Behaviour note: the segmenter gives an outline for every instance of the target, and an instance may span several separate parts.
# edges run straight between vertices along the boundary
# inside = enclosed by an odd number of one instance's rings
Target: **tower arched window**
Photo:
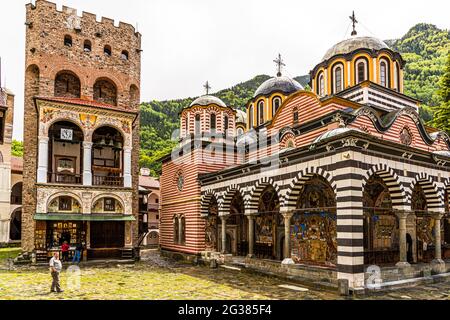
[[[201,119],[200,114],[196,114],[195,117],[195,133],[196,135],[200,134],[201,128],[200,130],[201,123]]]
[[[264,123],[264,102],[262,101],[261,100],[258,104],[257,108],[257,112],[258,126]]]
[[[253,105],[251,105],[249,109],[249,118],[248,116],[249,122],[249,128],[253,128],[254,124],[253,126]]]
[[[216,130],[216,115],[215,113],[211,113],[210,118],[210,128],[211,132],[215,132]]]
[[[92,46],[91,41],[87,40],[84,41],[84,46],[83,48],[84,52],[91,52],[92,50]]]
[[[112,55],[112,51],[111,46],[107,45],[104,47],[104,53],[105,55],[110,57]]]
[[[274,116],[278,110],[281,105],[281,98],[279,97],[274,97],[272,100],[272,116]]]
[[[396,88],[399,93],[401,90],[401,71],[398,63],[396,63],[397,77],[397,86]]]
[[[186,115],[185,120],[185,134],[187,135],[189,133],[188,122],[188,118]]]
[[[356,83],[358,84],[368,79],[368,68],[367,61],[363,59],[359,59],[361,60],[357,60],[356,65]]]
[[[294,124],[298,123],[299,117],[298,109],[299,108],[295,107],[293,109],[293,122]]]
[[[224,118],[224,126],[223,128],[225,134],[227,130],[228,130],[229,124],[229,119],[227,115],[225,115]]]
[[[384,86],[385,87],[389,87],[389,70],[387,62],[384,60],[383,59],[380,63],[380,85]]]
[[[319,96],[325,96],[325,85],[324,76],[323,72],[319,74],[318,81],[317,92]]]
[[[72,47],[72,37],[69,35],[65,35],[64,40],[64,45],[68,47]]]
[[[79,77],[70,71],[62,71],[57,74],[55,78],[54,87],[54,96],[59,97],[80,98],[81,94],[81,85]]]
[[[343,90],[343,69],[341,65],[337,65],[339,66],[334,67],[333,72],[333,93],[338,93]]]
[[[121,59],[124,60],[129,60],[129,55],[128,51],[124,50],[123,50],[121,54]]]

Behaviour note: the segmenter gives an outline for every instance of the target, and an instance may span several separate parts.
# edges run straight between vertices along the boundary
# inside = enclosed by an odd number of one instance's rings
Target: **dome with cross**
[[[280,92],[286,95],[288,95],[299,90],[301,90],[304,88],[297,81],[288,77],[282,75],[282,69],[285,65],[281,57],[281,54],[278,54],[278,58],[273,61],[277,66],[277,76],[269,79],[262,83],[254,93],[254,98],[263,95],[269,95],[275,92]]]
[[[262,83],[255,92],[254,97],[262,95],[269,95],[274,92],[280,92],[288,95],[299,90],[303,90],[302,85],[295,80],[285,76],[278,76],[269,79]]]
[[[202,106],[206,106],[215,104],[216,105],[220,107],[227,107],[225,103],[219,98],[211,95],[203,95],[205,96],[201,96],[194,100],[190,105],[190,107],[197,105]]]
[[[374,37],[352,37],[342,41],[336,44],[327,51],[322,60],[322,61],[326,61],[335,56],[344,54],[348,54],[360,49],[366,49],[376,51],[383,49],[389,49],[388,45],[379,39]]]

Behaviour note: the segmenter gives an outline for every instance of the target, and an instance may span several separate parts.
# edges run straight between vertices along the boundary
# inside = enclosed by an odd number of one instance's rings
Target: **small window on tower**
[[[261,100],[258,104],[257,112],[258,126],[263,124],[264,122],[264,102],[262,101]]]
[[[104,48],[104,54],[107,56],[111,56],[112,52],[112,50],[110,46],[108,45],[107,44]]]
[[[122,51],[121,56],[122,60],[128,60],[129,58],[129,56],[128,51],[124,51],[126,50]]]
[[[364,60],[360,60],[360,62],[358,62],[356,66],[357,74],[357,84],[358,84],[366,80],[367,80],[367,70],[366,63]]]
[[[299,117],[298,110],[296,106],[293,110],[293,121],[294,123],[298,123]]]
[[[224,129],[223,127],[225,134],[228,129],[229,125],[229,121],[228,116],[225,116],[224,119]]]
[[[333,81],[334,79],[334,93],[339,93],[343,88],[342,73],[342,68],[341,66],[337,66],[334,70]]]
[[[318,81],[318,93],[322,98],[325,94],[325,87],[324,76],[322,72],[319,76]]]
[[[281,105],[281,98],[279,97],[274,97],[272,101],[273,106],[272,111],[272,115],[273,117],[278,110]]]
[[[387,63],[384,61],[383,60],[380,64],[380,84],[385,87],[388,87],[388,70]]]
[[[253,128],[254,124],[253,126],[253,105],[251,105],[249,109],[249,117],[248,115],[249,128]]]
[[[91,52],[92,50],[92,45],[90,41],[89,40],[85,40],[84,45],[84,52]]]
[[[195,117],[195,133],[196,135],[200,134],[201,128],[200,129],[201,123],[201,119],[199,114],[196,114]]]
[[[64,44],[65,46],[72,47],[72,37],[69,35],[65,35],[64,40]]]
[[[210,124],[211,132],[215,132],[216,128],[216,114],[212,113],[210,116]]]

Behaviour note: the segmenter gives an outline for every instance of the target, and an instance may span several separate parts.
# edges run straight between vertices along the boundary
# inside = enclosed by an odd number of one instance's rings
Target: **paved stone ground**
[[[0,272],[0,299],[134,299],[219,299],[223,300],[232,299],[296,299],[300,300],[323,299],[345,299],[335,293],[316,289],[294,283],[290,283],[280,279],[241,271],[227,270],[222,268],[212,269],[205,267],[197,267],[172,261],[162,258],[156,252],[146,256],[146,260],[131,266],[117,264],[105,266],[81,266],[80,288],[76,287],[76,281],[71,281],[70,272],[64,271],[61,275],[62,285],[65,292],[61,294],[48,293],[51,279],[47,268],[25,267],[3,268]],[[354,299],[449,299],[450,293],[450,282],[428,285],[386,293],[373,295]],[[284,288],[279,285],[289,285],[293,287]],[[75,287],[70,287],[71,282]]]

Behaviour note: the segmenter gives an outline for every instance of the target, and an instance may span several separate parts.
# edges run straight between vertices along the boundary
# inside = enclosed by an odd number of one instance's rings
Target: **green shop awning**
[[[39,221],[135,221],[135,218],[131,215],[115,215],[93,214],[62,214],[60,213],[56,214],[50,213],[46,214],[36,213],[34,216],[34,220]]]

